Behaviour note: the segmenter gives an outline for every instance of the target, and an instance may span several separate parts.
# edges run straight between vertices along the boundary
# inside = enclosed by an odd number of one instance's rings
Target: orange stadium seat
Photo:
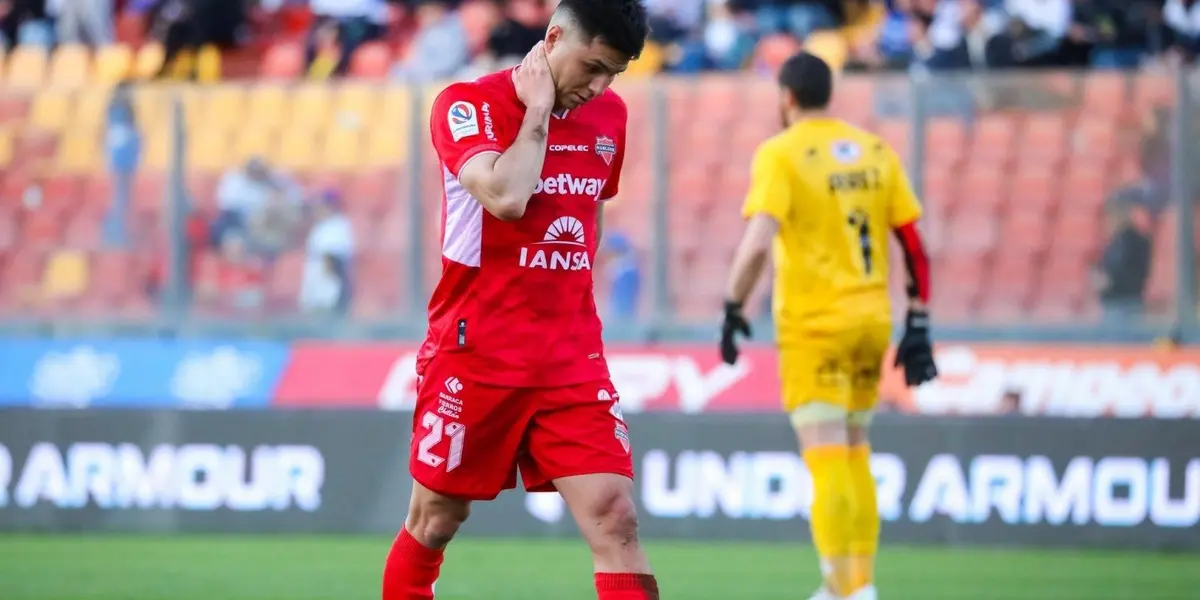
[[[253,127],[255,123],[244,123],[246,106],[246,91],[243,86],[233,85],[223,85],[203,88],[196,109],[196,120],[189,118],[189,127],[194,129],[195,127],[212,128],[228,131],[240,129],[245,126]]]
[[[49,83],[54,86],[79,87],[88,83],[91,75],[91,60],[90,53],[87,47],[80,44],[65,44],[57,47],[52,53],[49,65]]]
[[[319,164],[321,169],[341,172],[357,170],[362,164],[363,137],[357,129],[348,129],[335,126],[327,130],[321,144]]]
[[[392,52],[385,43],[372,41],[365,43],[355,50],[349,65],[349,72],[351,76],[364,79],[382,80],[386,77],[392,65]]]
[[[302,129],[287,128],[278,136],[278,144],[273,154],[274,160],[278,166],[288,169],[304,171],[313,169],[318,166],[317,155],[317,139],[311,131]]]
[[[240,129],[235,129],[233,135],[235,143],[232,150],[232,164],[241,163],[256,157],[274,157],[276,153],[276,136],[265,129],[254,127]]]
[[[219,171],[235,164],[236,159],[230,151],[231,140],[229,132],[212,129],[198,129],[188,134],[187,143],[187,166],[189,170],[208,171]],[[171,138],[167,138],[168,145]]]
[[[14,142],[13,139],[13,132],[9,129],[0,126],[0,173],[2,173],[4,168],[7,167],[12,163]]]
[[[74,173],[91,171],[100,168],[102,155],[97,134],[94,130],[83,130],[65,133],[59,140],[56,162],[59,169],[65,172]]]
[[[1016,120],[1013,116],[1000,113],[995,113],[982,116],[975,125],[972,137],[971,154],[971,160],[1000,167],[1007,166],[1015,152]]]
[[[347,82],[340,85],[337,90],[333,118],[334,122],[343,126],[364,128],[374,126],[377,110],[380,104],[381,94],[376,86]],[[392,111],[392,106],[387,108]]]
[[[29,90],[41,87],[45,81],[47,68],[49,61],[48,53],[44,48],[25,46],[19,46],[10,52],[7,63],[6,78],[4,87],[15,90]]]
[[[109,91],[104,89],[86,88],[78,91],[75,96],[75,104],[71,122],[72,129],[78,131],[88,131],[100,136],[102,127],[106,120],[106,113],[110,98]]]
[[[1023,124],[1018,160],[1029,162],[1055,168],[1063,159],[1068,150],[1067,123],[1062,113],[1040,113],[1027,116]]]
[[[298,78],[304,72],[305,60],[304,48],[301,44],[294,42],[281,41],[270,46],[263,57],[259,73],[261,78],[269,80],[285,80]]]
[[[1126,105],[1130,80],[1123,73],[1096,71],[1083,78],[1083,112],[1091,116],[1113,119],[1119,118],[1125,115],[1127,111]]]
[[[310,130],[319,131],[323,130],[329,122],[332,114],[333,94],[328,84],[311,84],[298,87],[291,91],[289,107],[286,123],[291,127],[306,128]]]

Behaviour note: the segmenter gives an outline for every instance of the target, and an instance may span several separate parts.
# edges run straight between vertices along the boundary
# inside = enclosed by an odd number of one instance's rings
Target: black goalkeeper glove
[[[906,318],[904,335],[897,348],[894,367],[904,366],[905,382],[908,387],[915,387],[935,379],[938,375],[936,366],[934,362],[929,329],[929,314],[925,311],[909,310]]]
[[[742,311],[742,304],[729,301],[726,301],[724,307],[724,316],[721,329],[720,352],[723,362],[733,366],[737,361],[739,351],[736,341],[736,334],[740,333],[747,338],[752,338],[751,328]]]

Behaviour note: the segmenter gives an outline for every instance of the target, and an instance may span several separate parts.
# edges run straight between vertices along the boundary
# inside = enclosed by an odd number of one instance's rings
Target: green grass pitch
[[[0,598],[7,600],[377,600],[381,567],[390,541],[388,537],[232,536],[55,536],[0,536]],[[882,553],[877,577],[882,600],[1180,600],[1200,598],[1200,556],[1088,551],[1046,551],[892,547]],[[815,558],[808,544],[771,544],[652,542],[647,545],[666,600],[804,600],[818,583]],[[580,542],[568,540],[494,540],[462,539],[451,546],[438,588],[438,600],[593,600],[589,556]]]

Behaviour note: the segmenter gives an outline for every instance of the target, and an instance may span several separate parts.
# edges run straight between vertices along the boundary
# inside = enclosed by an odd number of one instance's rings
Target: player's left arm
[[[897,156],[891,153],[890,158],[893,180],[888,201],[889,223],[902,248],[908,273],[908,287],[909,305],[906,317],[904,334],[896,350],[895,366],[904,368],[905,380],[908,386],[917,386],[937,378],[937,370],[933,357],[928,306],[930,295],[929,260],[917,224],[922,212],[921,206]]]

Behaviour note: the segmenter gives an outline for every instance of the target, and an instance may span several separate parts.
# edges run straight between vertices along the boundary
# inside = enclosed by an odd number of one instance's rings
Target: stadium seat
[[[49,60],[47,51],[43,48],[24,46],[19,46],[10,52],[8,59],[5,87],[11,90],[33,90],[41,87],[46,79],[46,73]]]
[[[355,170],[361,166],[362,162],[361,157],[363,150],[363,137],[357,129],[348,129],[335,126],[327,130],[321,145],[321,155],[318,164],[321,169],[342,172]]]
[[[139,47],[136,54],[133,66],[133,74],[136,79],[141,80],[150,80],[155,78],[162,70],[165,59],[165,50],[163,46],[156,42],[149,42]]]
[[[235,129],[233,133],[233,146],[232,151],[225,166],[242,163],[252,158],[264,158],[271,159],[277,156],[277,136],[265,129],[257,127],[247,127],[239,129]]]
[[[245,115],[243,115],[245,125],[270,130],[277,130],[288,115],[287,111],[288,97],[287,89],[279,85],[263,85],[251,87],[247,100],[248,104]]]
[[[110,100],[110,94],[108,90],[94,87],[79,90],[75,96],[75,104],[71,122],[72,131],[82,132],[86,131],[98,136],[102,136],[102,127],[107,119],[107,110]]]
[[[1055,168],[1063,159],[1067,151],[1067,123],[1062,113],[1038,113],[1027,116],[1023,124],[1018,160]]]
[[[30,122],[33,126],[57,132],[65,126],[70,119],[73,108],[75,94],[61,89],[47,89],[38,93],[34,98],[30,115]]]
[[[374,124],[382,96],[376,86],[346,82],[337,87],[334,112],[332,116],[333,122],[345,127],[366,128]],[[396,110],[390,105],[386,110]]]
[[[1082,110],[1086,115],[1110,119],[1117,119],[1125,115],[1127,111],[1126,104],[1128,95],[1129,83],[1127,76],[1123,73],[1098,71],[1089,74],[1083,78],[1084,89],[1083,94]]]
[[[133,73],[134,53],[130,46],[122,44],[112,44],[100,48],[96,51],[91,81],[104,86],[113,85],[130,77]]]
[[[210,84],[220,81],[222,77],[222,57],[220,49],[216,46],[212,44],[206,44],[201,47],[198,52],[196,58],[196,82],[202,84]]]
[[[197,118],[193,119],[189,111],[188,125],[190,130],[198,128],[210,128],[233,132],[247,126],[254,127],[255,123],[245,123],[247,104],[245,87],[237,85],[221,85],[202,88],[195,110]]]
[[[75,298],[84,292],[88,285],[89,277],[89,267],[86,254],[78,250],[58,250],[51,255],[48,261],[44,272],[41,291],[43,299],[50,300],[61,300]]]
[[[758,44],[753,55],[753,66],[756,71],[767,73],[776,73],[785,61],[803,49],[801,43],[791,36],[783,34],[766,35]]]
[[[631,61],[625,75],[632,78],[640,78],[649,77],[659,73],[663,70],[666,58],[664,50],[660,45],[652,41],[648,41],[641,55],[635,60]]]
[[[0,304],[19,311],[35,302],[40,293],[40,285],[46,258],[46,249],[29,246],[22,246],[16,251],[1,265],[3,269],[0,281],[0,289],[4,289],[5,293],[0,295]]]
[[[88,172],[100,168],[102,155],[97,134],[94,130],[69,131],[60,138],[56,160],[57,168],[65,172],[74,173]]]
[[[279,135],[277,145],[273,155],[274,162],[282,168],[294,170],[312,170],[318,166],[317,154],[318,150],[315,134],[308,130],[296,128],[287,128]]]
[[[283,41],[270,46],[263,57],[260,69],[260,78],[268,80],[288,80],[297,78],[303,73],[305,64],[304,47],[299,43]]]
[[[285,122],[291,127],[304,128],[319,132],[328,126],[332,114],[333,94],[328,84],[305,84],[291,90],[288,109],[288,116]]]
[[[3,173],[3,169],[7,167],[12,163],[13,157],[13,151],[14,143],[12,130],[0,126],[0,173]]]
[[[42,207],[32,210],[27,210],[24,215],[22,231],[22,246],[37,248],[52,248],[60,245],[64,225],[62,212],[48,207]]]
[[[19,212],[15,207],[7,207],[0,204],[0,268],[3,267],[3,258],[6,253],[18,245],[19,238],[19,224],[18,220]]]
[[[48,80],[49,85],[73,88],[84,86],[89,82],[91,74],[91,60],[90,53],[87,47],[80,44],[65,44],[57,47],[53,52],[50,59]]]
[[[955,117],[934,117],[930,121],[925,131],[926,138],[925,143],[926,154],[925,158],[930,164],[952,168],[960,163],[966,150],[966,132],[962,121]]]
[[[349,66],[349,74],[354,77],[362,79],[382,80],[386,77],[392,65],[392,52],[384,42],[371,41],[363,44],[357,48],[351,58]]]
[[[364,166],[372,168],[390,168],[404,165],[408,152],[410,141],[390,130],[382,128],[370,128],[367,133],[366,140],[366,154],[364,158]]]

